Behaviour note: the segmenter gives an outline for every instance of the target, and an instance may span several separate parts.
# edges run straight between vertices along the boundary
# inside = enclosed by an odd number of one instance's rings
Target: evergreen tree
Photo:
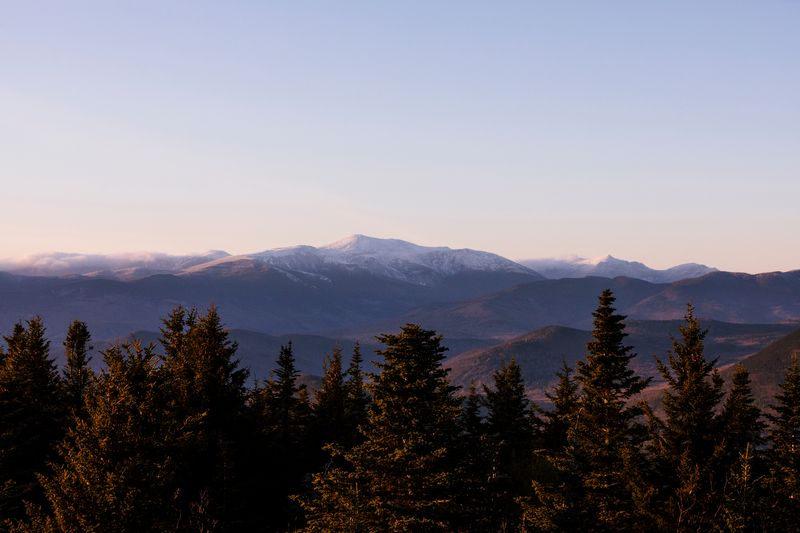
[[[91,358],[87,354],[93,348],[89,344],[91,336],[86,323],[76,320],[71,323],[68,329],[64,344],[66,359],[66,364],[63,371],[62,386],[62,392],[65,404],[72,416],[82,416],[84,412],[84,398],[91,383],[94,374],[89,365]]]
[[[460,421],[461,435],[459,442],[459,451],[461,455],[461,468],[458,473],[460,484],[457,495],[463,521],[471,525],[469,530],[478,531],[487,531],[492,530],[499,514],[493,506],[492,501],[493,494],[489,482],[494,463],[486,459],[493,455],[482,413],[484,406],[483,398],[478,393],[474,382],[469,385],[463,404]]]
[[[60,532],[137,532],[173,530],[181,524],[179,510],[174,507],[173,500],[178,490],[175,473],[180,441],[193,428],[192,420],[175,421],[167,412],[168,399],[152,346],[143,347],[138,342],[132,345],[114,346],[104,352],[105,369],[86,399],[86,416],[77,420],[59,447],[60,462],[53,464],[53,475],[39,476]]]
[[[181,306],[176,306],[162,322],[160,343],[164,350],[164,358],[168,360],[179,357],[188,331],[194,326],[197,318],[197,312],[194,307],[188,310]]]
[[[345,382],[346,396],[345,401],[346,421],[346,434],[350,437],[342,444],[346,447],[350,447],[360,440],[360,435],[358,428],[367,420],[367,411],[370,400],[364,381],[364,374],[362,368],[363,360],[359,343],[355,342],[349,365],[345,375]]]
[[[690,305],[685,316],[686,324],[680,327],[681,340],[672,339],[672,351],[668,357],[668,365],[657,359],[657,367],[668,386],[663,396],[663,409],[666,417],[663,421],[650,414],[655,465],[654,475],[660,501],[656,508],[665,528],[679,530],[708,530],[713,522],[719,496],[717,492],[723,480],[716,479],[718,458],[716,452],[719,439],[719,423],[716,412],[723,395],[722,389],[723,381],[715,368],[716,360],[707,360],[704,354],[704,341],[707,331],[701,328]]]
[[[456,449],[459,432],[460,401],[447,381],[447,372],[441,365],[446,348],[441,345],[441,337],[416,325],[408,324],[396,335],[387,334],[377,337],[387,347],[378,353],[384,357],[370,387],[372,402],[367,425],[363,429],[364,441],[342,455],[346,464],[314,477],[315,498],[302,502],[309,516],[309,531],[449,531],[458,529],[457,484],[458,455]]]
[[[315,395],[315,399],[312,409],[315,447],[320,448],[326,444],[336,444],[340,445],[353,438],[348,433],[350,429],[347,419],[347,388],[344,380],[345,376],[342,367],[342,358],[341,349],[337,347],[333,351],[332,355],[323,361],[323,376],[320,386]]]
[[[722,424],[722,435],[724,440],[722,444],[723,466],[726,470],[732,468],[746,448],[757,450],[764,442],[763,434],[765,427],[761,419],[761,413],[755,403],[751,388],[749,373],[743,365],[737,363],[731,381],[731,387],[726,398],[720,415]]]
[[[556,374],[558,381],[552,392],[545,392],[546,397],[554,404],[552,410],[544,412],[543,434],[542,436],[545,449],[551,454],[562,454],[567,444],[567,438],[568,430],[574,422],[574,418],[578,408],[579,394],[579,387],[574,377],[574,370],[564,362],[561,368]]]
[[[718,520],[714,524],[715,531],[736,532],[768,531],[775,530],[766,526],[764,512],[765,502],[772,499],[772,494],[765,498],[762,491],[761,480],[754,469],[754,451],[748,443],[739,456],[731,469],[722,491],[722,503],[720,507]],[[795,530],[797,524],[793,520],[792,525],[787,531]]]
[[[529,492],[532,478],[533,430],[531,422],[532,415],[526,395],[520,368],[517,361],[513,359],[494,373],[494,388],[484,387],[487,410],[487,422],[486,427],[492,458],[492,470],[490,491],[494,494],[493,510],[495,530],[512,530],[517,528],[520,510],[516,500]]]
[[[179,499],[186,512],[204,499],[204,513],[224,530],[239,523],[243,496],[246,491],[241,485],[243,472],[248,467],[241,462],[245,459],[242,448],[248,436],[243,434],[245,402],[244,383],[249,371],[238,368],[239,362],[235,357],[238,344],[230,341],[215,307],[211,306],[205,315],[198,317],[195,310],[187,312],[178,307],[163,323],[161,343],[166,353],[163,359],[163,368],[170,397],[172,416],[177,420],[192,418],[199,420],[191,440],[185,440],[178,472],[182,492]]]
[[[304,491],[304,475],[313,471],[318,460],[317,451],[311,442],[309,429],[310,409],[306,385],[298,384],[299,372],[295,366],[292,343],[281,346],[277,362],[277,367],[263,389],[256,394],[262,397],[257,403],[263,409],[262,420],[265,470],[270,478],[262,496],[270,503],[270,512],[267,518],[269,527],[273,529],[292,529],[301,524],[301,511],[289,497]]]
[[[3,355],[0,370],[0,516],[11,519],[21,517],[24,512],[23,501],[28,500],[37,503],[43,499],[34,474],[45,470],[46,464],[52,455],[55,442],[62,437],[64,415],[60,400],[60,382],[56,367],[49,355],[49,342],[45,337],[45,328],[41,318],[37,316],[28,321],[25,327],[20,322],[15,325],[12,334],[4,338],[7,344],[7,350]]]
[[[297,445],[303,437],[309,412],[309,404],[302,399],[307,397],[306,385],[298,384],[299,372],[296,368],[291,340],[287,345],[281,346],[277,362],[277,367],[264,388],[265,406],[269,430],[272,437],[282,445],[289,446]]]
[[[771,424],[769,435],[772,445],[769,451],[770,467],[768,482],[774,503],[768,511],[773,518],[772,530],[790,530],[800,515],[800,362],[794,357],[777,394],[775,398],[775,404],[771,406],[775,413],[767,416]]]
[[[604,530],[628,529],[635,527],[634,496],[641,470],[639,447],[644,439],[644,428],[637,419],[643,414],[640,405],[630,405],[632,398],[646,387],[649,381],[638,376],[629,366],[635,354],[623,342],[627,335],[624,331],[624,316],[617,314],[613,305],[615,298],[610,290],[605,290],[599,298],[598,308],[593,314],[594,319],[593,338],[587,345],[586,361],[578,361],[576,379],[581,389],[575,421],[569,431],[569,454],[580,480],[583,497],[580,507],[590,516],[586,526]]]

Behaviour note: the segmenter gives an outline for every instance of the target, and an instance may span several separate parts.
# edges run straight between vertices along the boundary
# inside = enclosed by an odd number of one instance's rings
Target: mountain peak
[[[361,234],[354,234],[345,238],[319,248],[324,250],[362,254],[385,253],[405,253],[421,251],[427,248],[409,242],[397,239],[389,239],[372,237]]]
[[[568,278],[577,278],[591,276],[596,276],[612,278],[620,276],[635,278],[656,283],[666,283],[684,279],[698,277],[717,270],[713,268],[698,264],[688,264],[680,265],[664,270],[653,269],[640,262],[620,259],[611,255],[607,255],[593,258],[571,257],[556,259],[543,259],[523,261],[521,263],[551,279]]]

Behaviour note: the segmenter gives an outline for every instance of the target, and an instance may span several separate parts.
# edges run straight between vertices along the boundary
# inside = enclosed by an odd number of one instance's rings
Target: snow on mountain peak
[[[492,253],[465,249],[453,249],[446,247],[428,247],[397,239],[385,239],[356,234],[321,247],[302,246],[265,251],[249,256],[279,268],[303,271],[307,273],[317,273],[336,266],[351,269],[361,269],[382,276],[426,285],[438,276],[473,271],[507,272],[537,275],[528,268]]]
[[[366,236],[361,234],[355,234],[330,244],[320,247],[320,250],[325,250],[336,252],[370,255],[371,254],[388,254],[399,255],[423,253],[425,250],[430,248],[421,246],[405,241],[397,239],[384,239]],[[443,250],[446,248],[438,248]]]
[[[680,265],[664,270],[653,269],[638,261],[630,261],[617,258],[611,255],[592,258],[585,258],[576,256],[557,259],[541,259],[520,261],[525,265],[551,279],[568,278],[577,278],[589,276],[596,276],[613,278],[619,276],[631,277],[657,283],[665,283],[693,277],[698,277],[717,270],[704,265],[694,264]]]

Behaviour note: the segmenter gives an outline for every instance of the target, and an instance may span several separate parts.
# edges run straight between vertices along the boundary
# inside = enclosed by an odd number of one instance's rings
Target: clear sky
[[[50,251],[109,252],[148,250],[178,253],[219,249],[241,253],[294,244],[321,245],[353,233],[400,238],[424,244],[485,249],[516,259],[574,254],[593,256],[609,254],[662,267],[690,260],[747,272],[800,269],[800,4],[797,0],[652,2],[632,1],[417,2],[55,1],[0,2],[0,258]]]

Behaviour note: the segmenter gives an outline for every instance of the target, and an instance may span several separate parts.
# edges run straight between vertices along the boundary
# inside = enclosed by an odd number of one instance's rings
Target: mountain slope
[[[590,328],[592,311],[596,308],[597,296],[606,288],[612,289],[617,299],[617,310],[633,319],[646,320],[675,320],[684,317],[687,303],[693,303],[700,319],[745,323],[800,323],[800,271],[754,275],[717,272],[699,278],[667,284],[656,284],[629,278],[569,278],[528,283],[460,302],[422,306],[401,317],[407,322],[419,322],[453,337],[474,336],[480,331],[485,336],[508,339],[547,325],[558,325],[583,329]]]
[[[300,246],[266,251],[246,256],[255,260],[292,272],[314,273],[324,276],[329,272],[340,269],[364,271],[376,276],[422,285],[435,284],[450,276],[477,272],[506,273],[527,276],[528,280],[543,279],[541,275],[517,263],[491,253],[466,249],[452,249],[445,247],[427,247],[396,239],[381,239],[359,235],[355,235],[322,247]],[[194,271],[203,267],[198,265]]]
[[[520,263],[531,268],[549,279],[574,278],[596,276],[611,278],[622,276],[634,278],[656,283],[669,283],[685,279],[699,277],[709,273],[717,271],[717,269],[696,263],[688,263],[679,265],[663,270],[652,269],[641,262],[622,260],[609,255],[605,257],[590,259],[577,257],[566,259],[537,259],[520,261]]]
[[[585,356],[587,343],[591,338],[591,331],[559,326],[549,326],[490,347],[472,350],[456,355],[446,361],[445,365],[451,369],[450,378],[455,384],[465,387],[472,381],[481,384],[491,384],[494,372],[504,363],[514,357],[520,365],[526,385],[536,396],[541,397],[543,390],[555,383],[555,374],[564,362],[574,368],[575,362]],[[707,320],[701,325],[710,331],[706,339],[706,353],[709,358],[719,358],[719,364],[724,365],[737,361],[782,338],[796,327],[791,325],[734,324]],[[632,361],[632,367],[642,375],[654,377],[657,384],[659,378],[655,366],[655,357],[665,360],[671,347],[671,336],[679,335],[678,329],[682,321],[632,321],[627,322],[626,332],[630,335],[625,342],[633,347],[638,355]]]
[[[779,384],[783,382],[785,374],[791,363],[792,357],[800,358],[800,329],[799,329],[765,347],[757,353],[746,358],[741,361],[750,373],[753,393],[758,405],[762,408],[773,402],[774,395],[779,392]],[[734,367],[730,366],[722,370],[721,375],[729,382],[733,373]]]

